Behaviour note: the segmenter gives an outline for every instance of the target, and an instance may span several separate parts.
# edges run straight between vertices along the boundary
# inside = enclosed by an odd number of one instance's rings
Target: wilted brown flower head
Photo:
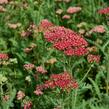
[[[11,24],[13,23],[8,23],[8,27],[12,29],[15,29],[21,26],[21,23]]]
[[[93,47],[89,47],[87,48],[89,52],[97,52],[98,50],[99,49],[95,46],[91,46]]]
[[[2,12],[6,12],[6,9],[2,6],[0,6],[0,14]]]
[[[59,15],[63,13],[63,10],[62,9],[58,9],[57,11],[56,9],[56,14],[60,14]]]
[[[32,48],[25,48],[24,51],[26,53],[30,53],[32,50]]]
[[[76,27],[81,28],[87,25],[87,23],[86,22],[82,22],[76,25],[78,26]]]
[[[81,35],[85,34],[85,29],[80,29],[79,32]]]
[[[52,58],[46,61],[48,62],[46,63],[53,64],[56,62],[57,62],[56,58]]]

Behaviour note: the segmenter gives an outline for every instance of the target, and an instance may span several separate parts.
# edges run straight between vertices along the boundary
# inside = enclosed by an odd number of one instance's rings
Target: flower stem
[[[85,80],[91,69],[94,65],[95,64],[92,64],[84,76],[80,82],[80,84]]]
[[[74,102],[73,109],[77,108],[76,107],[77,95],[78,89],[75,90],[75,95]]]
[[[109,94],[109,89],[108,91],[109,83],[109,57],[107,54],[106,61],[106,68],[107,74],[106,87],[106,93]],[[108,49],[108,53],[109,55],[109,47]]]

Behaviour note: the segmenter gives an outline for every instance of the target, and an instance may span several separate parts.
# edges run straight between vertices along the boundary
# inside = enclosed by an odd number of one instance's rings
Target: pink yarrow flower
[[[69,15],[65,15],[61,18],[64,19],[70,19],[72,17]]]
[[[98,10],[98,13],[101,14],[109,14],[109,7],[106,7],[106,8]]]
[[[4,60],[9,58],[8,54],[2,53],[0,53],[0,60]]]
[[[69,14],[73,14],[78,12],[81,11],[81,7],[69,7],[67,10],[68,15]]]
[[[55,26],[48,29],[48,30],[44,32],[44,38],[49,42],[53,43],[54,48],[59,49],[57,50],[65,51],[66,56],[67,54],[70,55],[75,55],[79,56],[87,54],[87,48],[86,48],[88,45],[87,41],[85,41],[85,39],[81,36],[72,30],[68,29],[64,27],[59,26]]]
[[[103,25],[99,25],[97,26],[96,26],[90,30],[90,32],[103,33],[106,31]]]
[[[37,89],[33,92],[37,95],[42,95],[44,93],[39,89]]]
[[[76,49],[70,48],[67,49],[63,52],[67,55],[70,56],[75,55],[76,56],[80,56],[88,53],[88,50],[87,49],[83,47],[80,47]]]
[[[88,62],[91,63],[95,62],[98,63],[100,62],[100,55],[97,55],[89,54],[87,57]]]
[[[32,102],[30,101],[26,102],[24,105],[24,109],[31,109],[32,107]]]
[[[43,74],[47,73],[47,69],[46,71],[42,66],[38,66],[37,68],[36,66],[36,71],[42,74]]]
[[[17,94],[17,100],[20,100],[24,98],[25,97],[25,93],[22,91],[18,91]]]
[[[7,4],[8,2],[8,0],[0,0],[0,4]]]
[[[9,95],[4,95],[3,97],[3,101],[8,101],[10,97]]]
[[[31,70],[35,68],[35,65],[30,63],[23,65],[24,69],[29,70]]]

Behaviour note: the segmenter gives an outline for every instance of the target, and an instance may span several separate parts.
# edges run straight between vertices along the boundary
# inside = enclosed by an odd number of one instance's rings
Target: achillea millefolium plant
[[[107,0],[0,0],[0,109],[109,109],[109,1]]]

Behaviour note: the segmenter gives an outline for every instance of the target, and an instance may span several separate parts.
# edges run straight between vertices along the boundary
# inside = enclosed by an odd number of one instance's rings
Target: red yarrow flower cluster
[[[77,56],[81,56],[87,53],[88,52],[86,48],[82,47],[79,47],[75,49],[72,48],[68,48],[64,53],[69,56],[76,55]]]
[[[88,45],[87,41],[82,37],[78,34],[72,30],[68,29],[64,27],[59,26],[56,26],[48,28],[48,30],[44,32],[44,38],[49,42],[53,43],[54,48],[56,48],[56,49],[64,51],[65,54],[68,55],[72,56],[73,55],[79,56],[87,54],[87,48],[86,48]]]
[[[64,90],[65,89],[66,90],[74,88],[78,88],[78,84],[71,75],[67,72],[64,72],[60,74],[52,74],[50,78],[54,83],[55,87],[58,87]],[[75,84],[75,85],[74,86],[74,84]]]
[[[32,102],[30,101],[26,102],[24,105],[24,109],[31,109],[32,107]]]
[[[45,83],[41,85],[39,85],[36,87],[36,91],[35,92],[39,90],[42,91],[43,89],[47,89],[48,88],[53,89],[57,87],[62,89],[63,90],[67,90],[68,91],[72,89],[73,87],[73,89],[78,88],[78,84],[72,76],[67,72],[62,72],[64,73],[57,74],[53,74],[51,75],[49,80],[47,81],[45,81]]]
[[[88,62],[91,63],[95,62],[98,63],[100,62],[100,55],[97,55],[89,54],[87,57]]]
[[[98,10],[98,13],[101,14],[109,14],[109,7],[106,8]]]
[[[68,15],[69,14],[73,14],[78,12],[81,11],[81,7],[69,7],[67,10]]]
[[[8,54],[2,53],[0,53],[0,60],[4,60],[9,58]]]

